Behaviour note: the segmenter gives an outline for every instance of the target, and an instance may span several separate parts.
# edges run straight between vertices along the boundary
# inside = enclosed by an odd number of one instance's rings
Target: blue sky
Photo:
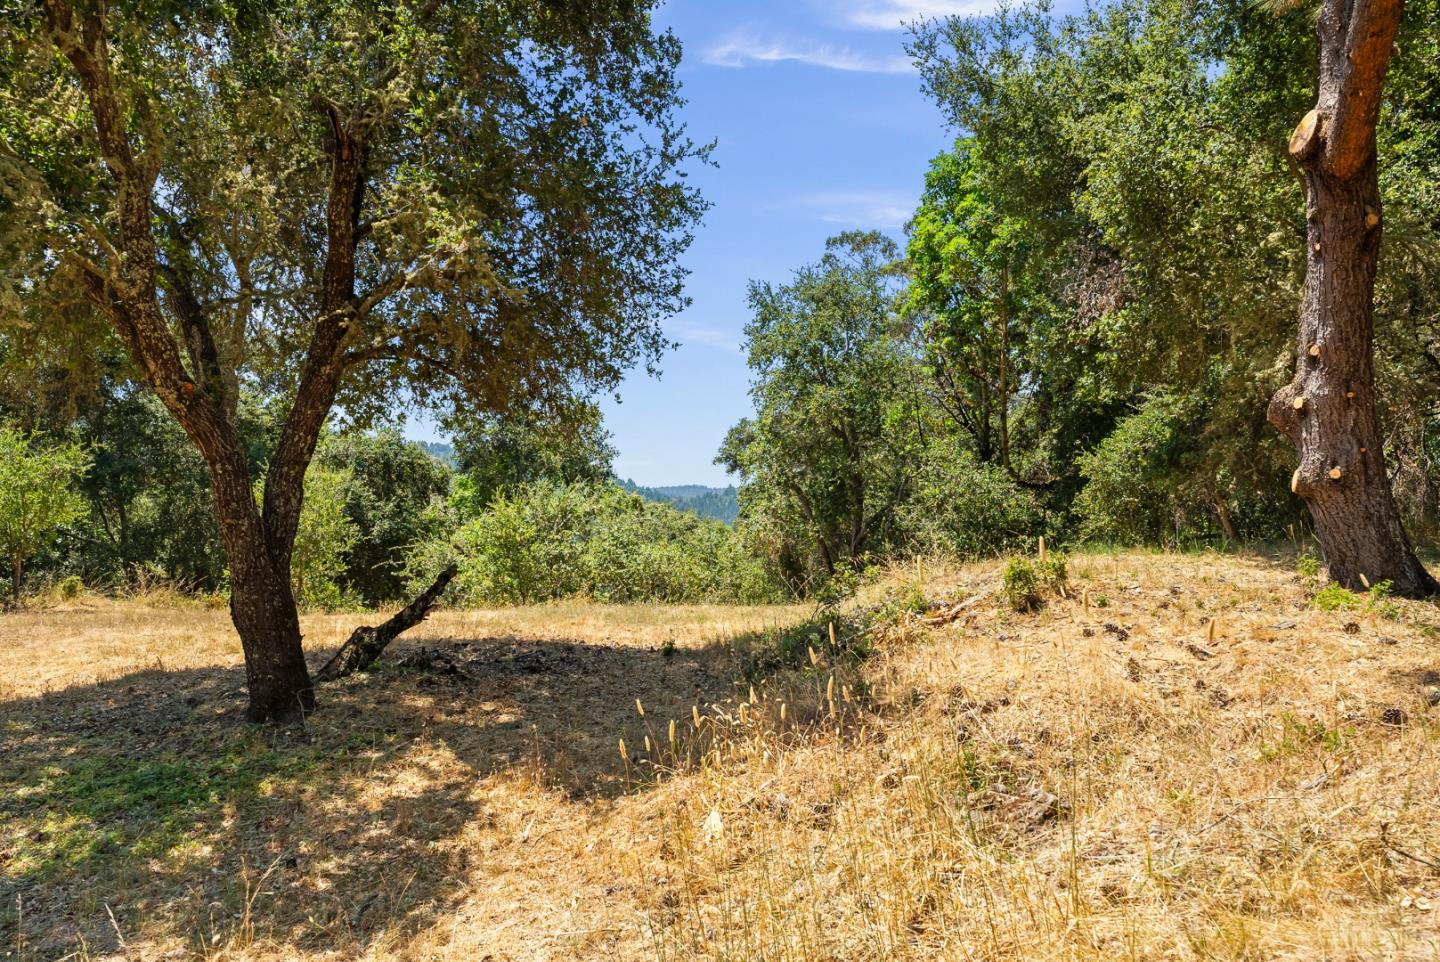
[[[938,110],[924,98],[903,47],[907,34],[902,25],[919,17],[977,11],[973,0],[669,0],[657,18],[683,42],[686,56],[680,73],[688,103],[684,116],[696,141],[717,139],[716,167],[695,176],[713,207],[687,256],[691,308],[666,326],[671,337],[683,345],[665,358],[659,380],[635,372],[620,388],[621,403],[604,402],[605,417],[618,451],[616,472],[644,484],[728,484],[724,470],[712,462],[727,429],[750,412],[749,375],[741,349],[749,280],[785,281],[794,269],[820,257],[826,237],[849,228],[878,228],[899,239],[920,192],[928,161],[952,141]]]
[[[713,460],[728,428],[750,412],[749,376],[741,349],[749,280],[785,281],[794,269],[819,258],[826,238],[848,228],[880,228],[899,240],[920,193],[928,161],[954,140],[936,107],[924,98],[903,47],[908,35],[902,25],[921,17],[982,12],[992,4],[980,0],[668,0],[657,19],[682,39],[685,55],[680,74],[688,104],[683,115],[696,142],[717,141],[716,168],[697,171],[694,178],[713,205],[686,258],[692,308],[667,323],[667,333],[682,346],[665,357],[658,380],[636,371],[620,387],[620,402],[604,400],[605,419],[619,453],[616,472],[646,486],[692,483],[723,485],[732,481]],[[410,433],[428,436],[418,423]]]

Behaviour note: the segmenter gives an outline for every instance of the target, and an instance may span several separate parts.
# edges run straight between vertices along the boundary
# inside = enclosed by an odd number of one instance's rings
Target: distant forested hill
[[[454,467],[455,453],[454,448],[451,444],[443,442],[437,442],[417,441],[417,443],[432,456]]]
[[[639,494],[647,500],[670,504],[680,509],[704,517],[716,519],[728,524],[733,524],[738,515],[737,489],[733,486],[718,488],[696,485],[663,486],[653,488],[638,486],[631,480],[627,479],[620,482],[625,489]]]

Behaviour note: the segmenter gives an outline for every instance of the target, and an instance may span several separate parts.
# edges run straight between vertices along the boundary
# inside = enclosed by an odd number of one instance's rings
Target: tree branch
[[[457,565],[452,561],[429,587],[400,611],[380,625],[358,627],[337,652],[313,677],[317,683],[335,680],[345,677],[374,663],[389,644],[402,633],[422,621],[457,574]]]
[[[303,499],[303,480],[322,428],[333,404],[343,372],[342,352],[359,316],[355,289],[355,255],[359,237],[360,214],[366,189],[365,147],[363,141],[347,128],[338,106],[325,101],[321,105],[331,125],[331,175],[326,212],[327,245],[320,296],[321,308],[301,370],[300,383],[273,456],[265,484],[263,517],[271,550],[277,566],[288,570]]]
[[[1373,156],[1383,84],[1399,26],[1403,5],[1402,0],[1354,0],[1345,18],[1346,6],[1341,0],[1327,0],[1321,14],[1322,56],[1321,75],[1333,82],[1321,82],[1320,115],[1328,119],[1322,165],[1329,174],[1343,182],[1356,175]]]

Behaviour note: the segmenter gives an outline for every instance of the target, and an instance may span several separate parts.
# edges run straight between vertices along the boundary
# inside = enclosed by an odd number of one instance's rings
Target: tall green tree
[[[357,419],[383,413],[401,390],[423,405],[493,409],[558,403],[575,392],[612,386],[634,362],[655,360],[665,345],[659,322],[684,304],[678,259],[704,206],[683,178],[685,164],[702,155],[677,124],[679,43],[652,28],[647,0],[470,0],[446,4],[383,0],[292,0],[228,4],[107,3],[102,0],[12,0],[0,25],[0,308],[14,321],[94,341],[97,317],[204,458],[231,577],[231,612],[245,652],[252,721],[292,718],[315,704],[289,578],[307,469],[327,416],[337,404]],[[235,421],[242,384],[279,396],[282,427],[267,458],[261,506]]]
[[[896,509],[906,497],[912,476],[911,456],[919,443],[915,367],[896,309],[901,280],[897,269],[898,247],[879,233],[850,232],[828,240],[826,255],[816,264],[800,269],[788,284],[752,283],[749,296],[753,318],[745,329],[755,415],[730,430],[717,461],[742,478],[741,517],[785,566],[792,585],[823,580],[884,546],[893,533]]]
[[[44,546],[59,528],[82,517],[87,503],[75,485],[86,468],[88,458],[81,448],[73,443],[44,447],[32,443],[32,439],[8,426],[0,427],[0,551],[10,563],[12,601],[19,605],[22,593],[25,562]]]
[[[931,165],[921,203],[909,227],[907,310],[917,319],[937,403],[969,437],[978,460],[1018,475],[1011,448],[1011,418],[1024,383],[1032,375],[1031,348],[1042,341],[1050,310],[1044,267],[1035,263],[1038,245],[1022,220],[1002,214],[995,202],[985,164],[972,142],[962,138],[955,151],[938,157]]]

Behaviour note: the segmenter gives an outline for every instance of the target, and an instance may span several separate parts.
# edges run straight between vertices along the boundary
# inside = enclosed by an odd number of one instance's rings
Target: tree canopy
[[[651,28],[649,5],[626,1],[473,0],[464,3],[334,2],[109,5],[97,0],[22,0],[8,5],[0,35],[0,299],[15,354],[39,356],[26,342],[69,338],[79,354],[111,335],[123,345],[135,377],[144,381],[205,457],[230,567],[233,613],[248,651],[254,717],[290,712],[309,701],[288,577],[309,461],[332,409],[359,420],[391,412],[398,397],[435,406],[466,404],[485,409],[560,404],[575,394],[608,388],[635,362],[654,362],[665,345],[659,322],[684,304],[679,255],[705,205],[684,179],[686,164],[705,158],[675,118],[679,43]],[[285,399],[258,509],[235,421],[242,390],[251,386]]]

